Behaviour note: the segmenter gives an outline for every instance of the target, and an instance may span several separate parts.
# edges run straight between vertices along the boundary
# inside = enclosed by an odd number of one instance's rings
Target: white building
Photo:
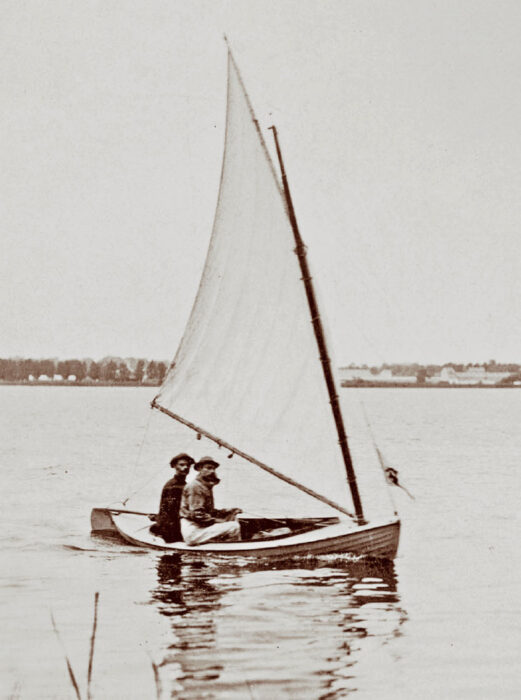
[[[438,375],[427,378],[426,381],[431,384],[435,384],[446,383],[452,385],[496,385],[511,374],[510,372],[487,372],[484,366],[472,366],[463,371],[457,371],[450,367],[443,367]]]

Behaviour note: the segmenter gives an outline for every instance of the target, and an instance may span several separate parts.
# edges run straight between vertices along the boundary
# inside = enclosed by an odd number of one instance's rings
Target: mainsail
[[[209,249],[196,301],[175,358],[155,403],[228,444],[347,508],[350,504],[345,471],[311,320],[293,235],[284,199],[236,67],[229,52],[228,59],[228,92],[225,146],[219,197]]]

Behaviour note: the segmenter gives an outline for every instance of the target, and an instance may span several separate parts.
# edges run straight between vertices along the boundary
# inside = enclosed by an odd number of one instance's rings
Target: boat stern
[[[105,508],[93,508],[91,512],[91,533],[104,532],[118,532],[113,521],[111,511]]]

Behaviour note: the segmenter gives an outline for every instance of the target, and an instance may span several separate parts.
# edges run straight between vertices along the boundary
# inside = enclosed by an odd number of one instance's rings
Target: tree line
[[[52,381],[65,381],[77,383],[110,383],[123,384],[130,383],[158,385],[162,383],[168,367],[165,362],[141,359],[128,361],[116,358],[105,359],[100,361],[72,359],[68,360],[9,358],[0,360],[0,381],[9,382]]]

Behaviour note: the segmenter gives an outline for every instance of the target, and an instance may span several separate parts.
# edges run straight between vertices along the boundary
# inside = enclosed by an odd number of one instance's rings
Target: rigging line
[[[387,492],[395,515],[398,515],[397,509],[394,501],[389,484],[384,458],[377,445],[372,428],[366,410],[365,406],[362,399],[360,399],[360,402],[366,423],[368,428],[372,443],[378,458],[378,461],[382,470],[384,478],[387,488]]]
[[[168,416],[192,429],[197,433],[209,439],[221,447],[224,447],[240,457],[264,470],[283,481],[289,484],[351,518],[357,520],[355,516],[346,509],[333,501],[279,472],[249,455],[234,447],[225,441],[215,436],[158,404],[154,398],[150,406],[156,409]]]
[[[140,484],[140,486],[131,492],[124,501],[121,501],[122,505],[126,505],[126,504],[131,497],[137,493],[142,490],[156,478],[158,474],[165,470],[164,464],[153,472],[151,476],[145,481]]]
[[[128,492],[132,483],[133,483],[138,465],[140,464],[143,447],[145,441],[147,437],[150,425],[152,414],[151,410],[148,415],[147,423],[143,432],[142,438],[134,465],[130,476],[127,481],[127,487],[126,491]],[[145,486],[142,486],[135,490],[129,493],[125,499],[120,501],[124,506],[128,502],[129,498],[142,488]]]

